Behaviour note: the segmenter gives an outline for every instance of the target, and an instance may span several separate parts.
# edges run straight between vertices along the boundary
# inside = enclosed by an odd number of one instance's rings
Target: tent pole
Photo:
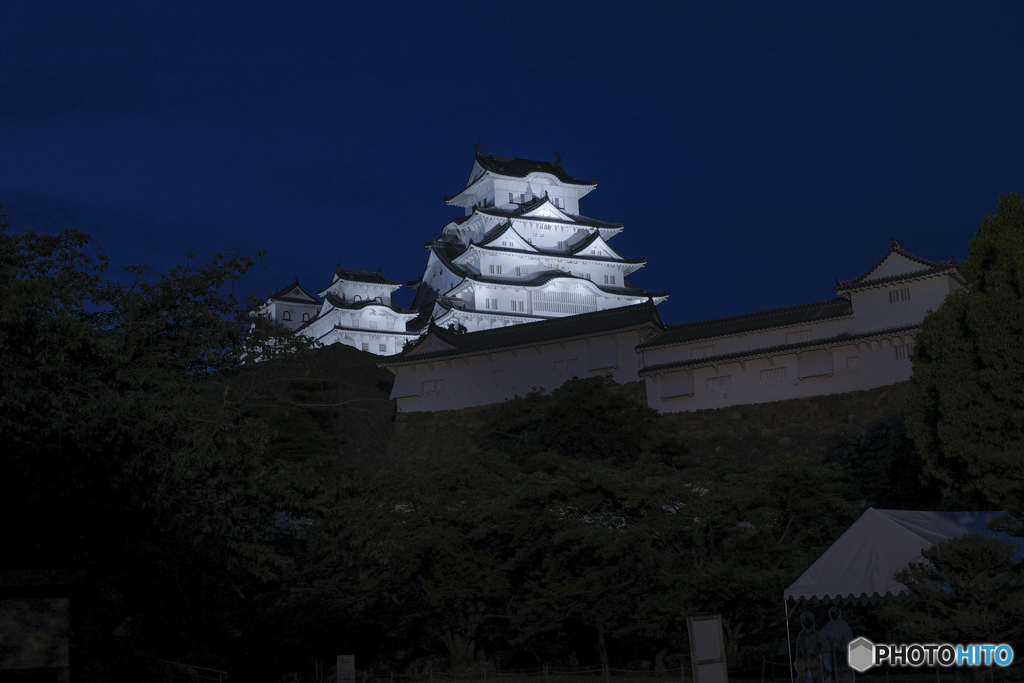
[[[793,674],[792,647],[791,644],[790,635],[788,609],[788,602],[786,597],[784,594],[784,611],[787,636],[787,655],[789,664],[790,682],[794,683]]]

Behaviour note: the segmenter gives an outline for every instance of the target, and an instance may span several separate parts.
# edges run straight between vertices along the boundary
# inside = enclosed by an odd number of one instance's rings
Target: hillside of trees
[[[388,372],[375,368],[374,357],[346,347],[312,349],[248,314],[254,302],[237,299],[230,289],[262,256],[220,255],[161,274],[134,267],[113,279],[86,234],[41,235],[0,228],[0,426],[5,448],[0,460],[0,509],[9,523],[0,570],[70,569],[80,573],[72,635],[76,681],[166,679],[165,659],[224,669],[245,680],[310,680],[314,661],[330,661],[341,649],[358,654],[358,668],[380,672],[463,671],[581,665],[679,667],[688,657],[686,615],[722,613],[730,666],[741,670],[777,653],[784,630],[781,591],[854,521],[865,505],[1009,510],[1008,529],[1020,518],[1024,417],[1024,202],[1010,194],[980,226],[963,269],[971,286],[927,318],[915,354],[903,424],[889,424],[882,460],[803,452],[759,441],[757,450],[695,448],[668,420],[596,378],[571,381],[548,395],[533,394],[478,411],[463,435],[470,447],[431,459],[387,449],[396,422]],[[907,573],[908,586],[941,579],[969,593],[991,576],[1002,576],[1001,621],[1011,639],[1019,634],[1020,571],[997,546],[966,551],[955,543],[938,549],[933,575]],[[938,630],[960,608],[931,602],[890,609],[869,626],[901,633],[916,622]],[[963,554],[987,558],[983,567],[963,567]],[[970,604],[994,600],[991,590]]]

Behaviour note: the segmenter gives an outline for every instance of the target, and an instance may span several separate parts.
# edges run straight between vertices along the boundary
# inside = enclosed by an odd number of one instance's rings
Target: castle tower
[[[650,293],[633,285],[626,277],[646,264],[646,259],[625,259],[607,243],[623,229],[623,225],[585,217],[579,211],[580,199],[597,187],[596,181],[582,181],[566,173],[557,154],[554,162],[533,161],[482,153],[478,145],[467,183],[461,191],[444,199],[449,205],[462,207],[466,213],[444,226],[441,236],[424,244],[429,253],[423,277],[407,284],[416,290],[412,310],[429,311],[429,318],[441,327],[460,326],[473,331],[638,304],[651,299],[657,304],[667,299],[668,292]]]

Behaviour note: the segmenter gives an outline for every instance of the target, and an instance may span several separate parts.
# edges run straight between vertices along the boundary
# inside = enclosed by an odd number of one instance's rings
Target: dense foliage
[[[948,505],[978,509],[1018,509],[1024,492],[1024,195],[1012,194],[1000,197],[996,211],[981,220],[962,269],[969,286],[949,296],[940,308],[926,318],[913,355],[914,369],[908,400],[907,425],[929,472],[942,482]]]
[[[1012,194],[980,226],[963,271],[972,285],[927,318],[917,347],[908,426],[919,455],[898,424],[886,426],[890,455],[880,462],[852,454],[840,464],[771,452],[745,457],[696,457],[665,428],[665,419],[601,377],[571,381],[547,395],[536,393],[488,408],[460,432],[469,446],[458,455],[415,460],[365,447],[372,438],[387,440],[393,414],[385,381],[356,371],[351,359],[285,339],[230,289],[260,259],[224,254],[160,274],[129,268],[122,282],[106,277],[107,264],[83,233],[0,233],[0,510],[10,520],[0,570],[71,568],[85,575],[75,608],[76,677],[95,682],[151,678],[158,658],[231,669],[233,675],[265,681],[327,661],[342,648],[359,654],[359,668],[416,672],[430,666],[461,671],[550,665],[677,666],[688,662],[685,615],[722,613],[730,667],[758,667],[785,632],[779,595],[854,520],[863,498],[913,505],[1019,506],[1022,462],[1024,203]],[[939,545],[901,576],[916,598],[892,612],[894,633],[941,639],[953,633],[1004,633],[1020,622],[1020,572],[1003,547],[985,538]],[[942,481],[946,498],[939,502],[924,475]]]
[[[216,660],[212,651],[238,633],[242,601],[293,567],[281,521],[311,516],[336,485],[328,448],[305,448],[301,455],[284,452],[275,421],[289,406],[256,359],[268,360],[294,350],[274,341],[265,321],[250,318],[247,305],[225,290],[255,264],[254,258],[216,255],[207,263],[182,265],[163,275],[130,268],[126,284],[105,278],[106,258],[89,255],[89,237],[73,230],[54,235],[9,232],[0,228],[0,435],[4,447],[0,465],[0,513],[7,521],[0,570],[69,569],[79,572],[87,589],[79,593],[82,618],[75,621],[76,663],[86,678],[138,677],[153,657]]]
[[[686,649],[685,614],[723,612],[734,664],[760,662],[760,654],[773,653],[784,627],[778,598],[783,588],[854,520],[855,510],[844,498],[847,484],[843,472],[812,459],[794,457],[756,465],[723,460],[691,463],[679,444],[659,438],[659,415],[616,392],[607,379],[572,380],[548,395],[533,394],[490,408],[478,438],[482,447],[470,457],[439,459],[379,473],[359,498],[339,512],[334,524],[312,530],[314,547],[324,554],[314,561],[317,590],[326,595],[346,595],[346,609],[364,623],[375,624],[376,666],[402,668],[416,656],[433,656],[457,669],[580,663],[622,666],[641,660],[677,666]]]

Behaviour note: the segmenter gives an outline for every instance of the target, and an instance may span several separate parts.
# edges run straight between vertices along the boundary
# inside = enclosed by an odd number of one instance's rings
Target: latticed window
[[[596,295],[567,292],[533,292],[533,312],[539,311],[572,314],[576,314],[592,312],[597,310]]]
[[[707,346],[691,348],[690,353],[692,359],[698,359],[710,357],[714,355],[714,345],[709,345]]]
[[[786,344],[791,344],[810,341],[811,337],[811,329],[786,333]]]
[[[422,382],[422,392],[423,394],[444,390],[444,380],[443,379],[428,380]]]
[[[910,292],[909,288],[903,288],[896,290],[892,290],[888,292],[889,296],[889,300],[891,304],[897,303],[903,301],[909,301],[910,297]]]
[[[731,385],[731,376],[727,375],[725,376],[721,376],[711,377],[706,379],[706,388],[716,388]]]

